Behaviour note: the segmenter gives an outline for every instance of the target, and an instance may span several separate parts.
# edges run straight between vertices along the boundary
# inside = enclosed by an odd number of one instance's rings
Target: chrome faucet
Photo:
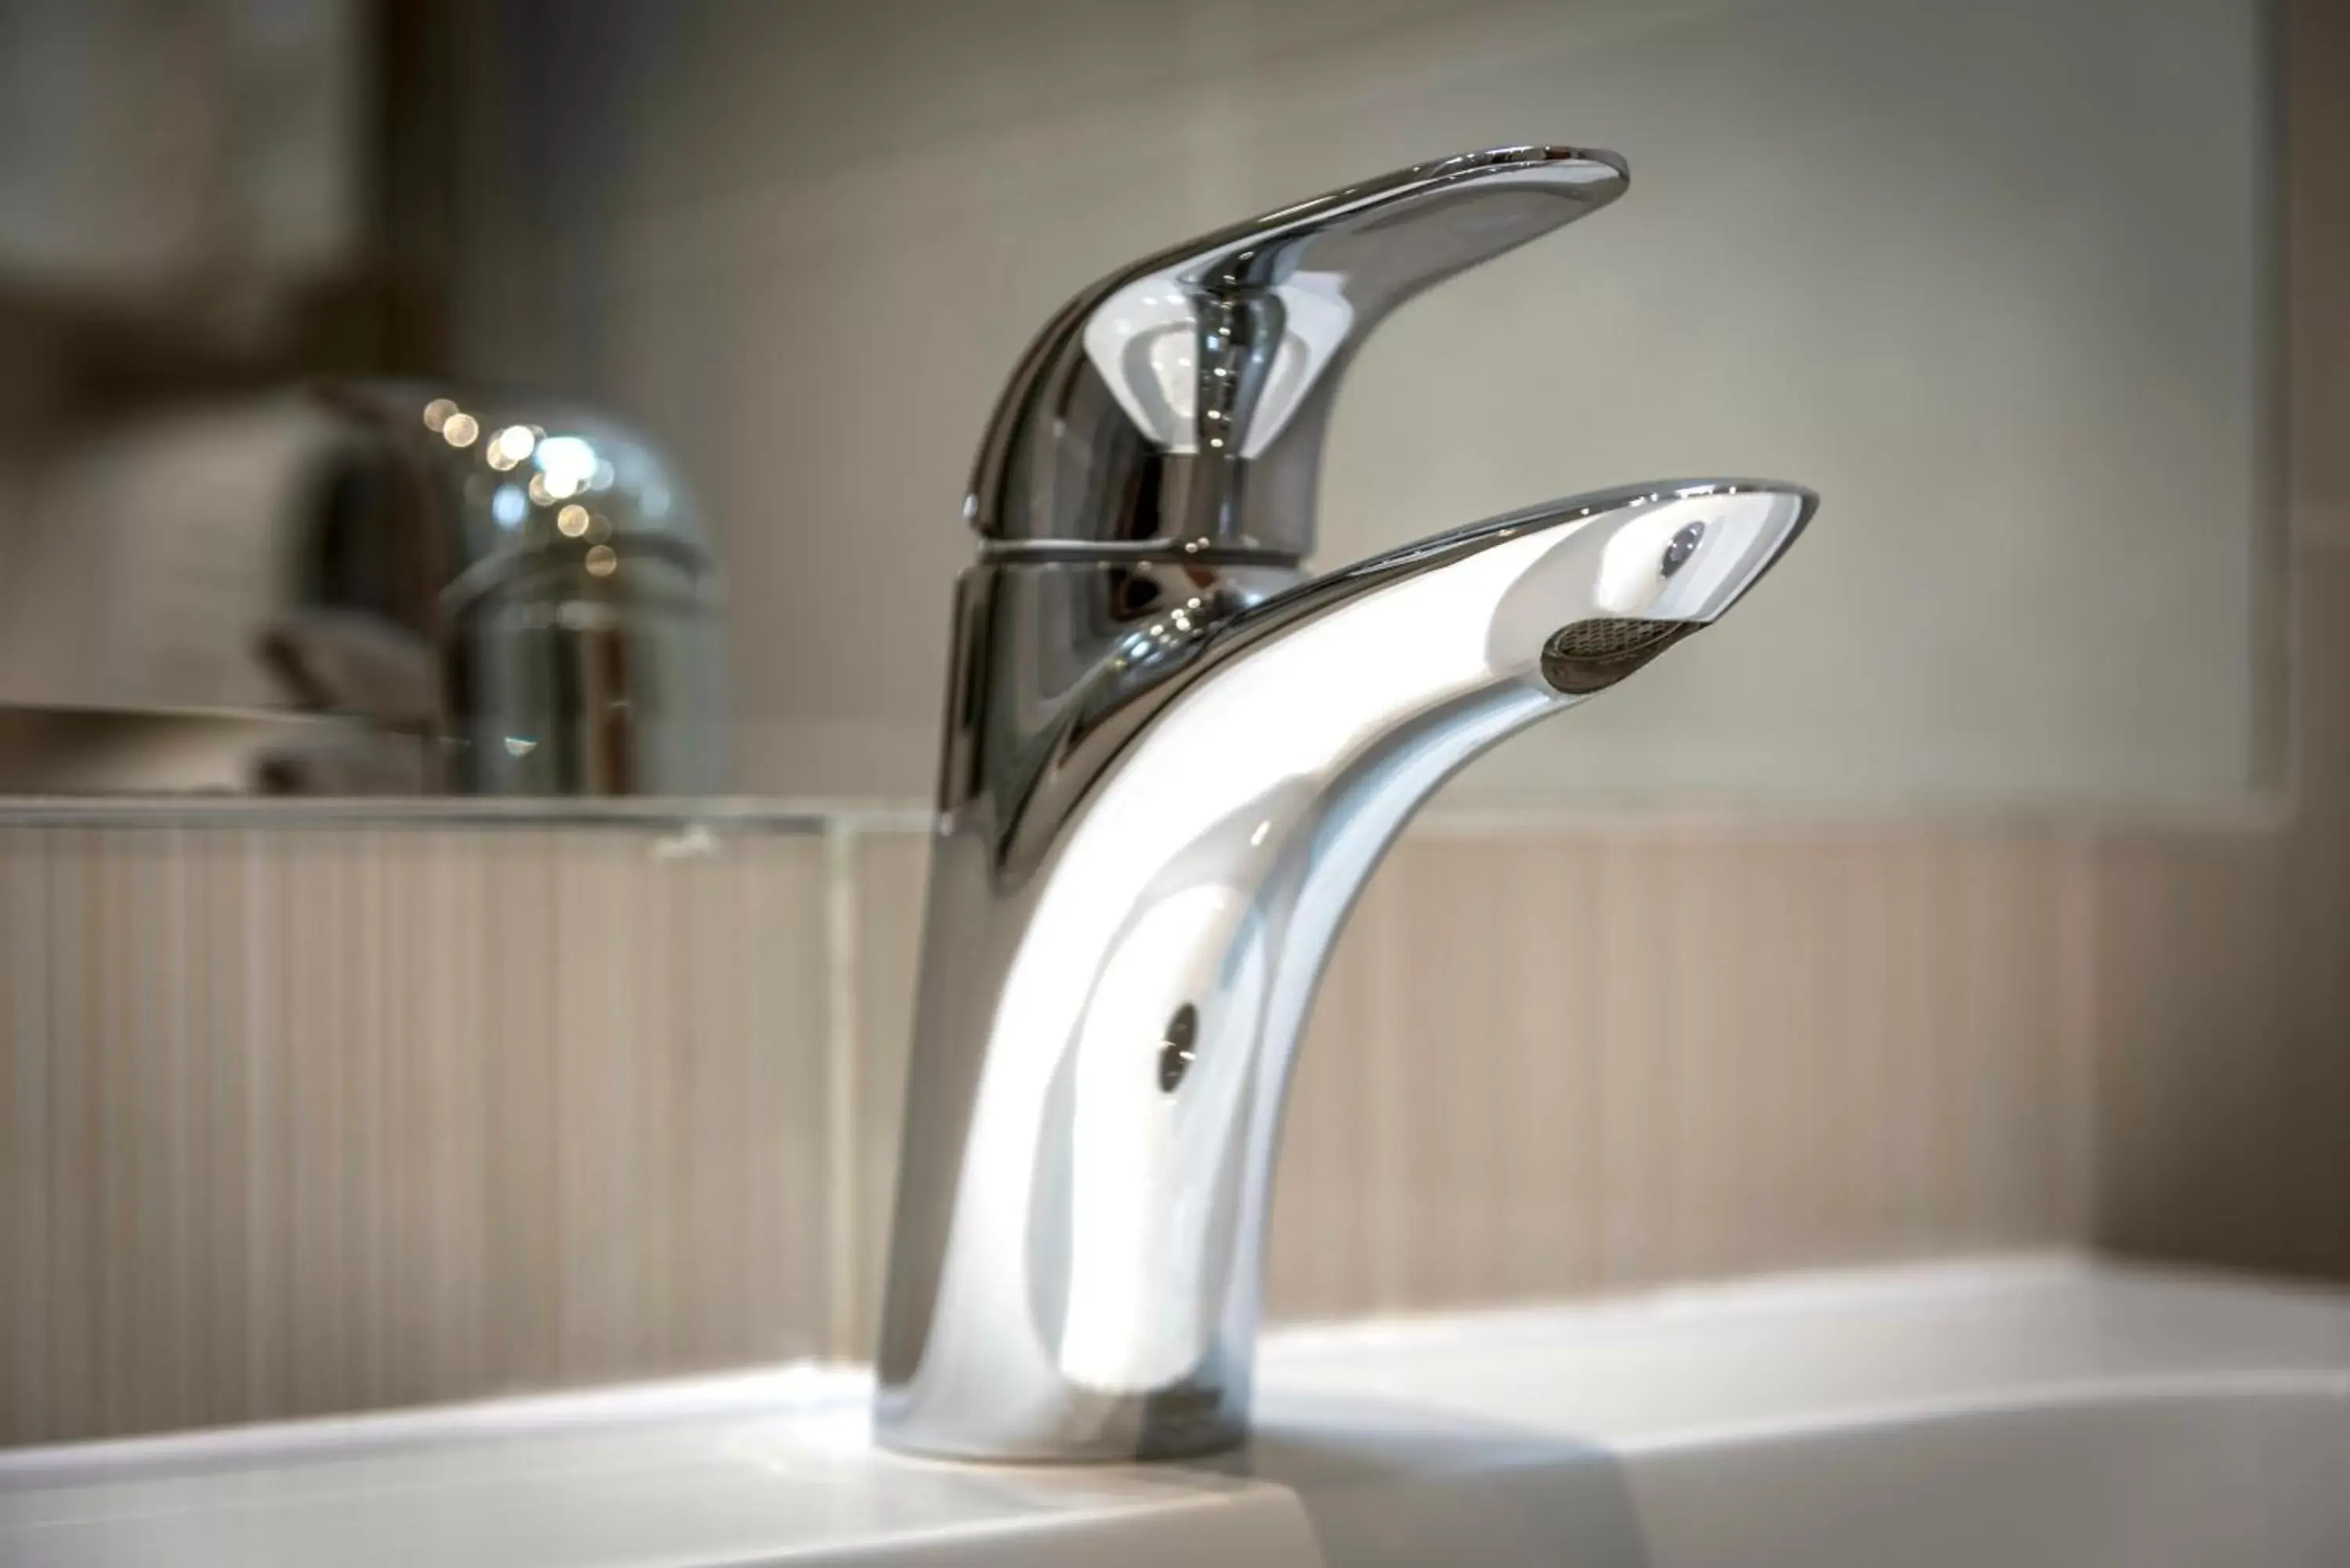
[[[966,513],[983,545],[958,587],[937,827],[879,1373],[877,1435],[898,1449],[975,1459],[1069,1461],[1197,1455],[1239,1442],[1246,1433],[1266,1210],[1291,1057],[1333,940],[1385,846],[1442,780],[1500,738],[1615,683],[1728,608],[1794,540],[1816,504],[1800,486],[1733,481],[1669,482],[1549,503],[1309,577],[1318,456],[1336,385],[1349,356],[1384,315],[1432,283],[1604,207],[1626,189],[1627,168],[1612,154],[1540,145],[1476,152],[1418,166],[1300,203],[1136,264],[1087,288],[1048,324],[1014,374],[982,447]]]

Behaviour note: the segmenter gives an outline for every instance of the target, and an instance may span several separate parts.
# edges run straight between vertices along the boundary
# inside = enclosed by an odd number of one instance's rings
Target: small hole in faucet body
[[[1168,1024],[1158,1060],[1158,1085],[1163,1093],[1172,1094],[1180,1084],[1194,1058],[1198,1022],[1197,1008],[1187,1002],[1178,1009]]]

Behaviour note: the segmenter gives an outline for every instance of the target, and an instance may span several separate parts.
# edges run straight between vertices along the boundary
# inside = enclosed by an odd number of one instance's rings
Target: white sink
[[[1274,1333],[1263,1344],[1258,1443],[1221,1463],[1066,1469],[966,1467],[877,1454],[866,1440],[862,1374],[809,1367],[404,1414],[0,1454],[0,1564],[18,1568],[94,1564],[484,1568],[738,1568],[767,1563],[1179,1565],[1561,1564],[1575,1568],[2337,1568],[2350,1562],[2350,1294],[2029,1258],[1827,1274],[1554,1308]]]

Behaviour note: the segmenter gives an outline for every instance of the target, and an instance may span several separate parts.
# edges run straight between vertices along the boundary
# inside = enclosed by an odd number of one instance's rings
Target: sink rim
[[[1263,1340],[1259,1407],[1264,1454],[1317,1431],[1378,1447],[1414,1484],[1459,1467],[1586,1454],[1622,1468],[1856,1430],[2167,1398],[2310,1394],[2350,1402],[2350,1290],[2045,1251],[1805,1272],[1492,1309],[1290,1325]],[[67,1542],[132,1525],[161,1532],[159,1563],[205,1562],[204,1527],[271,1544],[250,1562],[338,1562],[365,1521],[338,1525],[333,1501],[456,1532],[536,1529],[559,1545],[527,1559],[534,1568],[619,1563],[712,1563],[937,1545],[941,1532],[1028,1542],[1221,1531],[1295,1544],[1314,1497],[1250,1455],[1219,1465],[994,1466],[916,1459],[875,1449],[866,1421],[872,1377],[865,1368],[809,1362],[687,1378],[390,1411],[0,1451],[0,1558],[14,1540],[55,1549],[42,1563],[78,1563]],[[588,1525],[600,1508],[634,1555],[613,1556]],[[224,1523],[216,1496],[230,1480],[236,1517]]]

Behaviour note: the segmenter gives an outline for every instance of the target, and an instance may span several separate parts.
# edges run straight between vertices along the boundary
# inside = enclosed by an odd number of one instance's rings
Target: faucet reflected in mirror
[[[1344,367],[1378,320],[1428,286],[1607,206],[1627,189],[1626,165],[1611,153],[1530,145],[1455,156],[1347,188],[1152,256],[1095,284],[1053,318],[1016,368],[983,443],[966,510],[981,551],[959,584],[916,1029],[879,1364],[876,1432],[899,1449],[986,1459],[1117,1459],[1201,1454],[1239,1443],[1247,1427],[1267,1202],[1293,1052],[1334,939],[1384,849],[1439,784],[1503,737],[1603,691],[1729,609],[1811,518],[1816,497],[1798,485],[1739,480],[1661,481],[1533,506],[1321,575],[1307,574],[1323,432]]]
[[[247,406],[170,418],[100,442],[49,488],[47,511],[20,532],[0,593],[0,788],[16,794],[240,793],[317,796],[529,796],[702,795],[724,792],[731,740],[718,570],[690,495],[666,458],[639,432],[594,411],[525,394],[481,395],[418,383],[327,382]]]

